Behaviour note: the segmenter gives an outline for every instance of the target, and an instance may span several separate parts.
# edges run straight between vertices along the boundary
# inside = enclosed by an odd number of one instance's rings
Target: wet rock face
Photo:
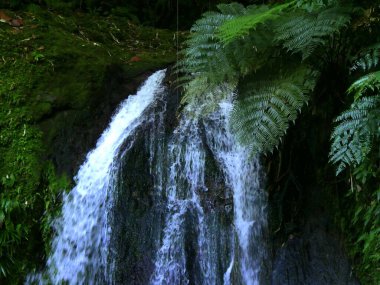
[[[137,136],[133,144],[134,145],[124,156],[118,179],[118,191],[113,209],[113,223],[111,227],[113,230],[111,244],[111,249],[115,251],[114,261],[117,269],[114,271],[116,284],[147,284],[153,269],[153,263],[156,246],[155,241],[159,239],[160,230],[163,219],[163,207],[155,202],[155,196],[153,184],[153,178],[150,172],[149,157],[149,150],[145,147],[144,134],[142,131]]]
[[[272,231],[273,253],[271,281],[271,285],[350,285],[359,284],[356,279],[352,271],[348,258],[343,249],[343,245],[342,238],[339,234],[339,230],[334,222],[333,206],[337,198],[330,189],[309,186],[301,190],[302,198],[295,194],[289,193],[287,198],[282,201],[282,216],[281,229],[277,234]],[[297,209],[297,215],[289,215],[293,209]],[[272,199],[270,206],[274,207]],[[293,218],[290,220],[286,213]]]
[[[293,193],[289,192],[287,197],[282,200],[282,219],[279,233],[272,231],[273,252],[271,284],[276,285],[348,285],[359,284],[356,279],[350,265],[348,258],[343,249],[343,242],[337,226],[334,221],[334,205],[338,199],[330,188],[317,187],[309,186],[302,189],[297,193]],[[292,214],[293,209],[297,209],[297,215]],[[272,199],[270,206],[274,207]]]
[[[284,246],[279,249],[273,264],[273,271],[271,284],[276,285],[324,285],[322,284],[350,285],[359,284],[352,274],[351,268],[346,257],[340,248],[340,246],[334,239],[321,229],[317,229],[298,237],[291,236]]]

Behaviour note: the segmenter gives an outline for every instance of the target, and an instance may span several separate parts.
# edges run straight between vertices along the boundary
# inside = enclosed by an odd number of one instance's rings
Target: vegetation
[[[206,112],[212,110],[228,93],[235,92],[236,96],[231,125],[233,131],[243,144],[250,146],[254,153],[268,153],[279,147],[283,138],[302,109],[319,113],[324,110],[316,110],[322,93],[327,94],[333,106],[325,110],[327,117],[336,116],[335,122],[330,121],[335,127],[331,135],[330,162],[336,166],[336,173],[345,176],[350,182],[346,187],[350,189],[346,200],[349,210],[343,214],[342,228],[350,237],[349,247],[360,277],[365,284],[378,284],[380,280],[380,241],[378,237],[380,229],[379,165],[380,161],[379,139],[380,135],[379,59],[380,25],[379,11],[380,5],[379,1],[315,1],[299,0],[268,4],[245,6],[238,3],[219,5],[218,12],[208,12],[194,24],[187,46],[182,53],[183,57],[177,65],[177,72],[182,75],[177,82],[185,87],[184,104],[197,104],[203,106]],[[334,86],[326,86],[326,75],[335,78]],[[339,115],[336,111],[346,109]]]
[[[179,1],[169,0],[130,0],[126,1],[120,0],[110,0],[106,1],[100,0],[2,0],[0,3],[0,8],[20,9],[25,7],[30,4],[36,4],[44,6],[51,10],[59,11],[68,15],[75,11],[89,12],[95,14],[106,16],[111,14],[121,16],[127,18],[137,24],[141,24],[160,27],[170,28],[174,30],[177,26],[177,3],[178,5],[178,24],[181,29],[188,29],[201,13],[214,8],[216,4],[232,2],[232,0],[219,0],[199,1],[177,0]],[[253,0],[245,0],[240,2],[247,4],[261,1]]]

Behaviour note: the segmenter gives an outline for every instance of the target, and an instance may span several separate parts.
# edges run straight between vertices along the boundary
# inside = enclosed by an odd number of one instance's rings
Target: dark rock
[[[321,229],[317,229],[298,237],[290,236],[287,242],[280,248],[274,261],[271,285],[278,285],[333,285],[350,285],[359,284],[354,277],[349,263],[339,244],[334,239]]]
[[[302,195],[300,197],[298,191],[290,192],[283,196],[282,205],[282,219],[278,233],[273,233],[271,238],[275,241],[273,249],[274,257],[272,264],[271,284],[276,285],[348,285],[359,284],[353,274],[349,260],[344,251],[343,240],[339,234],[339,230],[334,222],[334,205],[337,199],[330,188],[309,187],[301,190]],[[274,207],[272,199],[270,206]]]

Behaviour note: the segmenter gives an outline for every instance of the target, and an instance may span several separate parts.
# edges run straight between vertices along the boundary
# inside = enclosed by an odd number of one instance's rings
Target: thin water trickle
[[[233,136],[229,131],[229,118],[232,107],[232,103],[227,101],[220,104],[220,109],[216,113],[212,114],[209,120],[206,120],[206,133],[208,144],[216,158],[219,162],[226,178],[226,184],[230,186],[233,191],[234,213],[234,224],[239,246],[239,260],[235,262],[239,264],[242,277],[243,283],[247,285],[262,284],[260,281],[261,265],[264,262],[267,255],[264,234],[267,222],[266,205],[266,194],[263,188],[259,162],[257,158],[252,158],[248,149],[238,144]],[[228,279],[231,272],[230,267],[227,270],[225,279]]]

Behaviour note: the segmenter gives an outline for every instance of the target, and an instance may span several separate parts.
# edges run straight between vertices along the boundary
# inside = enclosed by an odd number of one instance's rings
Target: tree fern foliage
[[[380,43],[378,43],[371,46],[365,48],[359,52],[359,54],[354,57],[353,62],[351,69],[351,72],[359,71],[363,71],[365,72],[377,67],[379,63],[380,57]]]
[[[347,91],[351,94],[354,94],[355,100],[351,107],[338,116],[335,121],[337,124],[332,134],[332,144],[330,154],[330,161],[337,165],[337,175],[348,166],[356,167],[360,165],[371,151],[373,147],[378,148],[374,151],[379,151],[378,142],[380,135],[380,93],[380,70],[366,75],[354,82]],[[375,92],[375,95],[365,95]]]
[[[329,38],[338,32],[349,23],[350,19],[349,9],[345,7],[332,7],[321,11],[309,12],[302,12],[298,15],[291,15],[279,22],[276,28],[276,40],[282,43],[283,47],[289,51],[296,53],[298,52],[302,53],[303,60],[307,58],[315,51],[317,47],[326,45]]]
[[[251,82],[247,84],[244,98],[236,102],[232,115],[232,124],[231,126],[232,132],[236,134],[241,143],[250,146],[254,154],[258,151],[264,152],[270,152],[278,143],[289,127],[289,123],[295,121],[299,112],[308,99],[308,93],[313,89],[315,81],[315,75],[309,69],[298,69],[291,75],[281,79],[259,82]]]
[[[264,153],[272,151],[280,142],[291,122],[295,120],[311,94],[318,77],[318,72],[324,69],[321,54],[335,54],[334,45],[353,30],[352,20],[358,12],[355,2],[334,0],[324,1],[298,0],[300,1],[285,1],[279,4],[243,6],[236,3],[219,5],[217,11],[207,13],[196,22],[186,43],[187,47],[182,52],[182,57],[177,66],[186,92],[181,103],[202,105],[205,110],[211,111],[228,93],[235,92],[235,104],[230,127],[243,144],[250,145],[254,152]],[[379,45],[374,44],[368,47],[360,48],[353,57],[347,52],[347,62],[351,61],[350,73],[354,74],[370,72],[352,84],[348,93],[354,95],[355,101],[348,111],[338,118],[333,136],[333,144],[330,156],[332,162],[336,164],[339,172],[348,164],[356,165],[360,162],[359,149],[364,157],[371,148],[361,142],[373,140],[376,128],[368,128],[378,109],[375,97],[369,97],[364,95],[378,89],[378,73],[373,72],[379,61]],[[287,65],[286,74],[279,72],[284,64]],[[303,71],[306,66],[315,73]],[[352,131],[342,131],[349,125]],[[357,127],[360,131],[352,132]],[[358,143],[362,144],[356,149]]]
[[[285,3],[270,5],[254,5],[246,7],[236,3],[218,6],[218,11],[206,13],[193,27],[180,61],[177,66],[177,70],[181,74],[180,81],[184,82],[185,94],[181,103],[202,105],[208,110],[212,110],[225,96],[227,92],[231,92],[238,86],[245,84],[252,87],[249,92],[237,92],[234,113],[231,127],[243,143],[251,145],[255,152],[269,152],[280,143],[281,137],[285,134],[290,122],[295,120],[302,107],[307,100],[314,84],[309,89],[302,85],[301,81],[312,82],[306,73],[300,72],[296,81],[292,81],[299,68],[318,46],[328,46],[333,36],[339,33],[350,21],[350,8],[339,6],[332,6],[331,1],[323,1],[316,6],[315,10],[310,8],[309,1],[285,1]],[[288,74],[294,74],[290,77],[280,76],[277,71],[280,64],[290,59],[300,64],[290,64]],[[255,74],[267,74],[259,80]],[[253,78],[251,82],[247,82],[246,78]]]
[[[262,5],[263,6],[251,6],[247,8],[245,13],[241,16],[227,21],[221,25],[218,29],[218,36],[222,42],[226,43],[230,42],[239,37],[247,36],[252,30],[256,30],[257,26],[276,19],[280,16],[282,10],[295,3],[291,2],[275,6],[270,8],[270,7]]]
[[[235,18],[236,16],[244,14],[245,8],[240,4],[234,3],[229,5],[218,5],[219,12],[209,12],[204,14],[202,18],[195,22],[191,30],[191,35],[186,42],[187,48],[181,52],[183,58],[176,64],[176,72],[184,74],[179,79],[179,83],[185,82],[185,95],[182,100],[183,103],[196,102],[202,104],[200,101],[205,101],[206,94],[220,94],[214,91],[219,88],[221,82],[226,81],[231,84],[236,81],[237,76],[230,63],[230,60],[222,47],[222,43],[216,37],[218,27],[228,20]],[[215,101],[211,99],[210,106]]]
[[[236,17],[236,16],[244,14],[245,8],[240,4],[235,3],[228,5],[218,5],[220,12],[209,12],[204,14],[202,18],[195,22],[191,30],[191,35],[186,42],[187,48],[182,51],[183,59],[178,64],[178,71],[196,74],[210,72],[208,73],[218,72],[221,66],[228,69],[228,59],[223,51],[221,42],[216,37],[218,27],[220,27],[223,23]],[[226,74],[230,74],[230,72],[223,72]]]
[[[359,51],[354,58],[350,72],[368,72],[351,84],[347,93],[354,96],[354,103],[335,120],[336,126],[331,136],[332,144],[330,154],[330,161],[337,165],[337,175],[349,166],[356,167],[360,166],[375,146],[375,152],[380,150],[378,146],[380,134],[380,71],[372,71],[378,66],[380,53],[380,44],[376,43]]]
[[[365,75],[356,81],[349,87],[348,92],[354,95],[354,98],[357,99],[363,96],[368,92],[380,90],[380,71],[375,71],[377,72],[372,72]]]

